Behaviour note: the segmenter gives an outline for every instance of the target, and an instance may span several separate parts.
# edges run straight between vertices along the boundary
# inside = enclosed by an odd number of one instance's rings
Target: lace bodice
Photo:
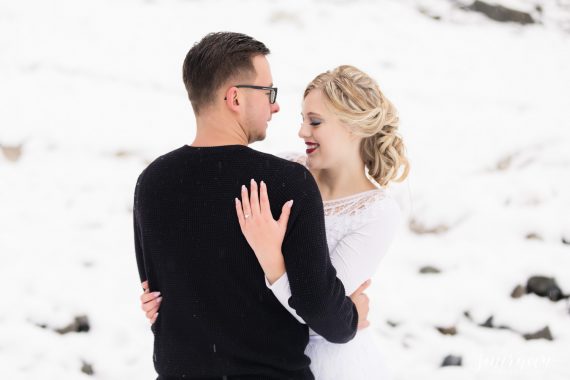
[[[381,260],[385,255],[402,220],[399,206],[392,198],[388,196],[387,191],[379,188],[363,192],[342,198],[323,202],[324,209],[327,240],[331,261],[337,272],[337,277],[342,281],[347,295],[351,294],[365,281],[373,276],[377,269]],[[304,322],[288,304],[288,300],[291,295],[287,275],[285,274],[271,285],[266,283],[279,300],[299,321]],[[284,158],[306,165],[305,157],[288,155]]]
[[[323,202],[324,207],[325,217],[343,216],[354,216],[364,211],[373,203],[383,197],[384,197],[385,193],[382,189],[375,189],[341,198]]]
[[[381,201],[386,197],[386,192],[382,189],[376,189],[338,199],[323,202],[325,217],[325,221],[327,240],[329,252],[333,252],[336,247],[338,242],[345,236],[365,225],[368,221],[373,220],[381,213],[382,207]]]

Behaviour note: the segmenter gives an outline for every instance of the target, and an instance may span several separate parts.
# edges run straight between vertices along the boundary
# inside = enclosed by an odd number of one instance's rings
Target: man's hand
[[[369,311],[369,297],[363,292],[370,286],[371,280],[368,280],[362,284],[350,297],[357,309],[358,313],[358,330],[363,329],[369,326],[370,322],[367,320]]]

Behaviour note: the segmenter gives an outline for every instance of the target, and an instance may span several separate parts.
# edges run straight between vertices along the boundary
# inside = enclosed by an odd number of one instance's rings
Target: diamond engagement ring
[[[244,215],[245,219],[246,219],[250,217],[250,214],[246,214]]]

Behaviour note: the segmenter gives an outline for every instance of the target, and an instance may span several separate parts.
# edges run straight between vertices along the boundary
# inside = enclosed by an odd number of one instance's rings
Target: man
[[[279,108],[266,55],[270,53],[263,43],[239,33],[214,33],[206,36],[189,51],[183,64],[183,79],[196,117],[197,133],[194,141],[158,158],[140,174],[135,192],[134,215],[136,257],[141,281],[148,281],[151,291],[160,291],[162,297],[159,314],[152,327],[155,336],[154,363],[160,379],[313,379],[304,350],[308,341],[308,329],[287,312],[266,286],[263,271],[241,232],[235,212],[234,199],[239,196],[242,184],[249,184],[251,179],[264,180],[271,192],[271,209],[275,216],[286,201],[293,199],[295,204],[290,211],[289,222],[282,248],[292,292],[290,303],[311,328],[331,342],[345,343],[354,337],[358,323],[365,324],[368,311],[367,297],[354,297],[356,305],[345,294],[344,288],[331,264],[326,241],[322,200],[314,179],[304,166],[250,149],[247,144],[264,139],[268,123]]]

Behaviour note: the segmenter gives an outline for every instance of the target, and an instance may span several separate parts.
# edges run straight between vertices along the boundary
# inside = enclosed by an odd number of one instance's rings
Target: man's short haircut
[[[198,114],[200,109],[214,101],[215,92],[231,78],[251,77],[256,73],[251,59],[258,55],[266,55],[271,52],[264,44],[245,34],[229,32],[217,32],[208,34],[200,41],[193,46],[187,54],[183,64],[183,80],[191,103],[195,113]]]

